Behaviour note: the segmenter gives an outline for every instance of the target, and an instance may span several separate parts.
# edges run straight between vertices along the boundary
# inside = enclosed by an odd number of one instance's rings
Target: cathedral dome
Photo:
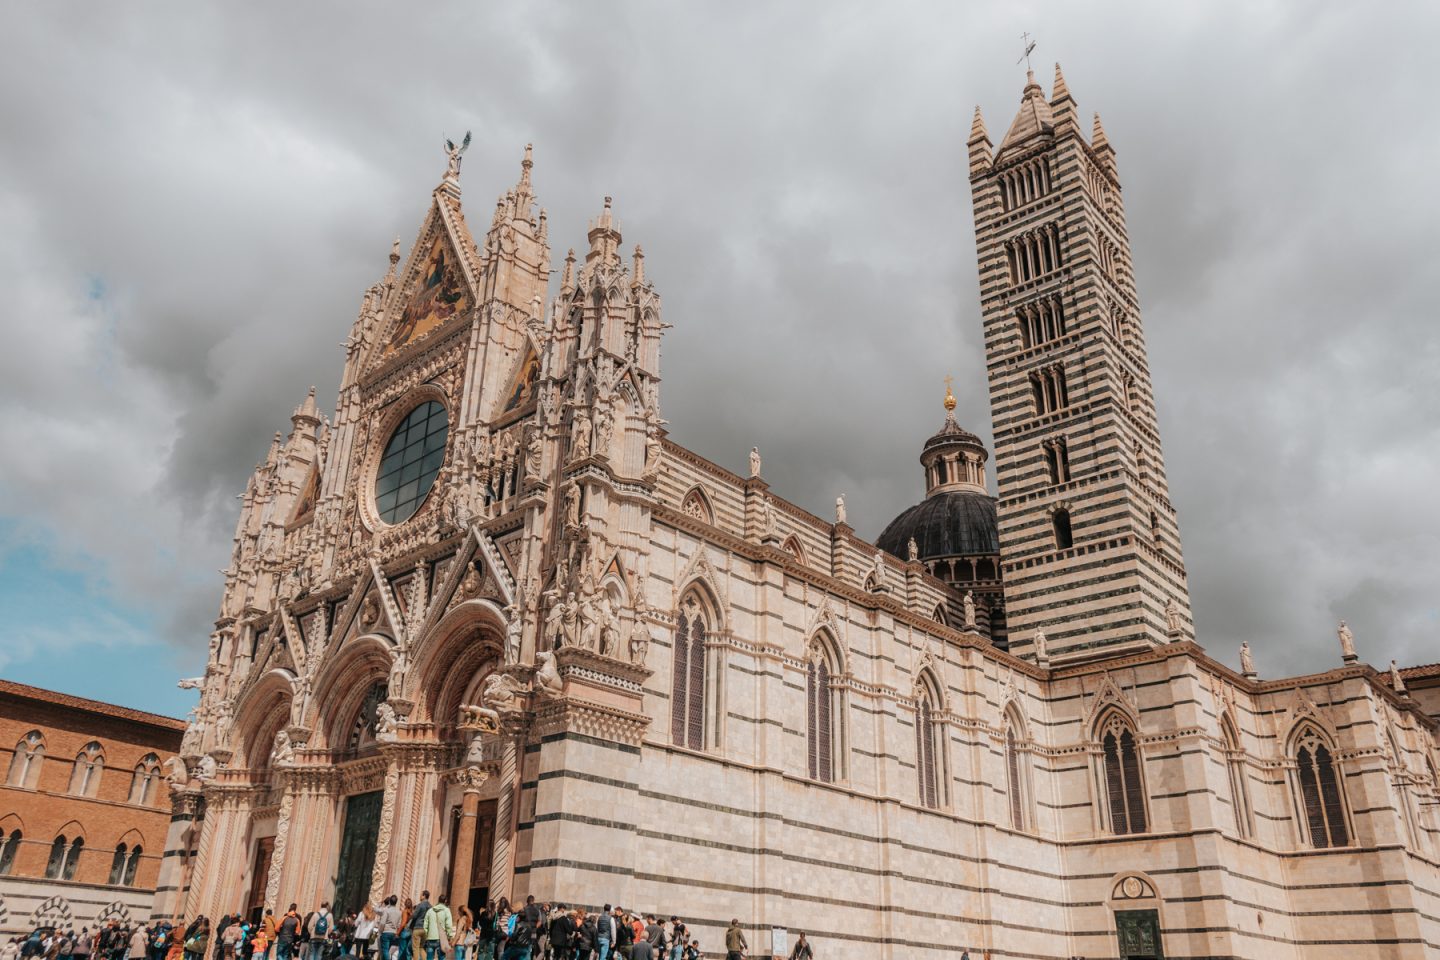
[[[935,493],[900,514],[885,529],[876,541],[877,546],[902,560],[908,558],[908,542],[912,537],[916,542],[919,560],[927,560],[944,557],[984,555],[992,556],[999,553],[998,531],[994,498],[982,492],[970,490],[948,490]]]
[[[876,540],[877,546],[902,559],[909,559],[909,541],[913,538],[921,561],[950,557],[997,556],[999,551],[995,501],[986,490],[984,465],[989,455],[979,437],[959,425],[954,416],[955,398],[948,388],[944,402],[946,417],[942,427],[924,443],[920,457],[926,478],[927,497],[895,518]]]

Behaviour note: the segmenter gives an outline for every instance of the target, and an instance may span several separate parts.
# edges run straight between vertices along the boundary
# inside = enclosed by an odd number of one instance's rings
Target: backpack
[[[325,936],[329,929],[329,914],[320,914],[316,920],[313,929],[314,934],[321,937]]]
[[[520,923],[515,925],[510,941],[511,946],[524,947],[530,946],[533,942],[533,930],[529,923]]]

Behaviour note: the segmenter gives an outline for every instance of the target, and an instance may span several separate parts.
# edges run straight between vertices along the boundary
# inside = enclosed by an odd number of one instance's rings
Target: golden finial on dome
[[[944,406],[948,413],[953,411],[957,405],[957,401],[952,392],[952,386],[953,378],[947,375],[944,379],[946,386],[946,394],[943,402]]]

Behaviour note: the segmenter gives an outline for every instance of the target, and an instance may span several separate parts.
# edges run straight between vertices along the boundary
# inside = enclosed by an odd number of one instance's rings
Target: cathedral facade
[[[625,258],[608,198],[551,297],[549,226],[532,193],[530,152],[481,233],[463,216],[456,145],[414,244],[365,295],[349,338],[333,422],[307,396],[248,482],[198,708],[171,776],[173,811],[155,912],[188,916],[333,901],[342,911],[388,895],[448,890],[453,904],[507,896],[680,914],[713,954],[731,917],[741,918],[755,954],[767,954],[773,928],[806,931],[823,956],[1129,957],[1434,957],[1440,949],[1440,804],[1436,721],[1407,696],[1401,675],[1363,665],[1343,624],[1339,666],[1320,675],[1262,679],[1246,648],[1236,671],[1196,643],[1176,515],[1169,499],[1114,152],[1097,120],[1087,139],[1059,69],[1050,95],[1030,78],[1014,121],[997,148],[977,110],[968,144],[995,454],[956,420],[953,397],[920,455],[926,495],[870,545],[855,535],[838,500],[834,517],[812,515],[769,489],[758,451],[740,476],[671,441],[661,419],[661,302],[638,246]]]

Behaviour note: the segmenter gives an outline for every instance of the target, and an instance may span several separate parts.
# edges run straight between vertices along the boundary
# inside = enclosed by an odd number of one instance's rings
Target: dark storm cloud
[[[514,180],[523,143],[536,143],[536,189],[548,207],[557,263],[610,193],[628,243],[640,242],[665,303],[664,410],[679,441],[734,469],[757,443],[776,491],[824,516],[842,491],[859,532],[871,537],[920,494],[919,445],[940,423],[942,377],[955,375],[964,423],[989,437],[964,142],[978,101],[998,142],[1017,106],[1023,75],[1014,65],[1022,29],[1040,34],[1036,73],[1047,88],[1058,57],[1085,119],[1099,109],[1119,159],[1167,457],[1202,641],[1224,659],[1247,637],[1267,674],[1333,665],[1333,620],[1348,617],[1371,661],[1436,659],[1440,390],[1432,167],[1440,143],[1429,115],[1425,42],[1440,18],[1433,5],[1138,5],[1134,6],[508,5],[484,13],[473,5],[7,6],[0,41],[0,279],[7,293],[0,367],[0,443],[9,452],[0,481],[6,515],[25,518],[79,565],[97,559],[115,594],[160,611],[175,641],[202,648],[244,478],[311,382],[332,402],[344,338],[365,286],[381,274],[393,235],[409,246],[442,168],[441,140],[474,129],[463,180],[471,225],[483,228],[494,197]]]

